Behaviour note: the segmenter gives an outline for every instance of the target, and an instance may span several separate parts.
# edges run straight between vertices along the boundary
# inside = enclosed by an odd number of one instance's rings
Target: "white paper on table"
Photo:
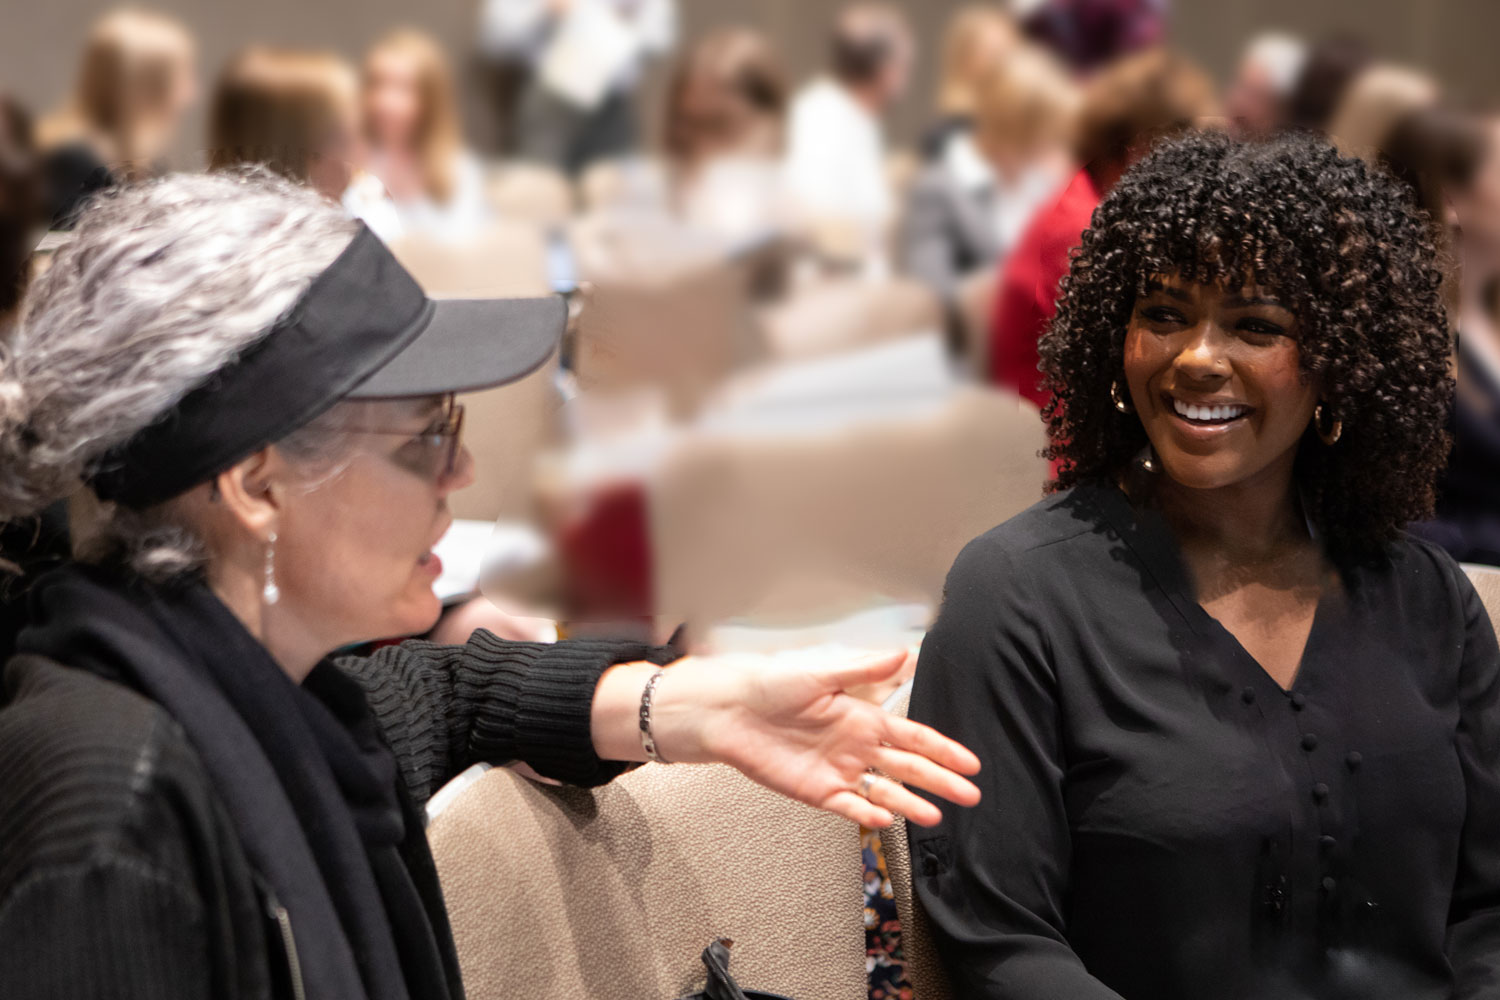
[[[595,0],[575,0],[559,25],[539,67],[540,80],[550,91],[582,110],[590,111],[598,107],[606,97],[612,84],[626,73],[639,54],[640,40],[611,4]]]

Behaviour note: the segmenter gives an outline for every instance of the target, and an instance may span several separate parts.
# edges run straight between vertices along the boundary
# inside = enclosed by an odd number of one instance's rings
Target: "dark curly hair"
[[[1051,442],[1045,454],[1059,463],[1052,491],[1086,482],[1117,481],[1148,440],[1139,419],[1115,409],[1110,386],[1122,377],[1126,324],[1151,275],[1175,274],[1194,282],[1240,281],[1245,275],[1274,292],[1299,320],[1300,365],[1305,377],[1321,377],[1325,411],[1343,423],[1342,438],[1327,447],[1310,427],[1300,446],[1295,472],[1312,516],[1334,553],[1373,556],[1408,523],[1431,515],[1436,477],[1445,464],[1449,443],[1445,427],[1454,385],[1449,373],[1450,339],[1429,223],[1401,184],[1307,135],[1250,144],[1213,133],[1195,133],[1164,143],[1126,174],[1097,208],[1062,284],[1058,313],[1038,348],[1051,400],[1043,411]]]

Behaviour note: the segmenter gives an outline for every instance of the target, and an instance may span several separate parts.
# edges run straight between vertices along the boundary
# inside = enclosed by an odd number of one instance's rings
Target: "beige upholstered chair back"
[[[502,219],[534,224],[546,228],[565,224],[574,212],[574,197],[572,185],[560,171],[546,165],[515,161],[491,165],[486,176],[486,195],[490,208]]]
[[[883,851],[901,926],[901,942],[907,965],[908,978],[913,989],[915,1000],[950,1000],[951,990],[931,936],[930,924],[915,894],[910,852],[905,821],[898,817],[895,824],[880,834]],[[903,717],[908,713],[910,694],[902,693],[888,708],[892,713]]]
[[[560,399],[555,387],[556,357],[517,383],[461,396],[465,409],[464,443],[474,458],[475,480],[471,485],[450,495],[449,504],[456,518],[484,520],[525,518],[530,512],[532,471],[539,453],[556,442],[559,434]],[[423,238],[403,238],[392,245],[393,252],[431,296],[440,297],[516,297],[549,295],[543,237],[535,226],[503,222],[490,227],[471,241],[439,241]]]
[[[658,201],[665,195],[667,184],[667,168],[663,161],[649,157],[630,157],[600,161],[585,169],[578,182],[579,200],[584,212],[592,212],[640,201]]]
[[[1464,569],[1480,597],[1497,632],[1500,632],[1500,568],[1474,564],[1464,564]]]
[[[580,389],[587,392],[631,392],[647,389],[662,392],[672,413],[688,417],[726,376],[760,354],[749,308],[749,273],[742,264],[711,260],[682,268],[664,279],[639,280],[634,274],[591,279],[584,291],[578,318],[574,366]]]
[[[1045,435],[1035,407],[1009,394],[968,387],[930,408],[818,431],[801,428],[689,440],[669,455],[649,485],[651,538],[658,614],[706,626],[739,617],[771,621],[831,619],[884,599],[937,606],[947,571],[964,543],[1041,499],[1047,466],[1038,456]]]
[[[866,995],[859,832],[853,824],[779,797],[724,766],[645,766],[593,791],[542,786],[503,768],[493,769],[443,810],[428,830],[457,941],[468,996],[475,1000],[507,1000],[518,997],[563,1000],[673,1000],[703,988],[700,952],[716,936],[733,938],[731,971],[743,987],[770,991],[800,1000],[862,1000]]]
[[[877,283],[854,279],[842,279],[807,289],[782,302],[761,311],[760,319],[767,350],[772,359],[790,361],[805,360],[880,343],[915,333],[926,333],[942,329],[943,317],[941,301],[927,286],[912,280],[899,278]]]
[[[550,292],[547,271],[546,242],[541,228],[533,224],[502,220],[490,224],[472,237],[460,240],[442,240],[422,235],[407,235],[393,241],[390,249],[431,295],[450,297],[499,297],[544,295]]]

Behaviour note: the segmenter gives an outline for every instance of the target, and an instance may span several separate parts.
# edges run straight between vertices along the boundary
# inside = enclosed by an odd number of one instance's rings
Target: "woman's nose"
[[[1222,331],[1212,322],[1205,321],[1189,331],[1189,338],[1183,345],[1175,360],[1176,366],[1186,374],[1196,378],[1205,379],[1228,376],[1230,367],[1227,352],[1228,342]]]

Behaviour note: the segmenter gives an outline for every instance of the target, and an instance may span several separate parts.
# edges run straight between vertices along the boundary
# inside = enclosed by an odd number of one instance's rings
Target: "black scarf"
[[[239,834],[249,860],[288,912],[305,985],[310,996],[378,1000],[442,1000],[462,997],[456,953],[421,820],[358,685],[326,659],[298,687],[202,581],[158,588],[98,569],[71,564],[40,577],[33,591],[31,621],[18,638],[18,649],[118,680],[159,703],[185,730]]]

